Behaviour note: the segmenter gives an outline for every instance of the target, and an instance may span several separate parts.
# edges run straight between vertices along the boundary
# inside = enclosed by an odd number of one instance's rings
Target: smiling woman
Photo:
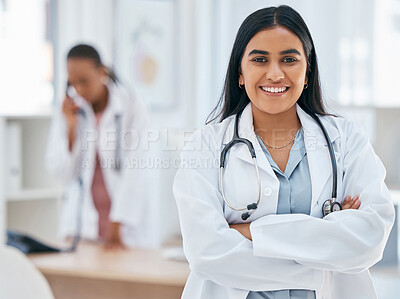
[[[307,84],[307,62],[301,41],[296,35],[284,27],[278,25],[259,32],[249,42],[245,50],[241,63],[239,81],[239,85],[244,87],[251,101],[253,110],[253,120],[256,133],[270,148],[270,153],[279,167],[284,170],[289,157],[290,148],[282,149],[294,141],[295,136],[301,125],[296,115],[296,104]],[[278,128],[270,122],[275,122],[278,113],[280,118],[285,117],[287,129],[280,123]],[[280,132],[280,138],[276,138],[278,129],[285,129],[289,134],[285,132]]]
[[[182,298],[292,299],[331,298],[351,299],[355,298],[372,299],[376,297],[369,270],[381,257],[394,220],[394,211],[389,192],[384,182],[385,169],[375,154],[365,135],[354,122],[325,113],[321,94],[316,53],[311,35],[301,16],[287,5],[258,10],[247,17],[238,31],[229,62],[223,94],[213,113],[213,120],[220,119],[218,123],[210,123],[195,132],[192,140],[202,140],[199,147],[188,146],[181,154],[181,159],[196,161],[220,159],[220,167],[181,167],[176,174],[174,190],[180,217],[185,253],[192,271],[185,288]]]
[[[239,77],[239,84],[245,87],[247,93],[255,108],[254,113],[258,112],[273,114],[285,112],[291,108],[295,108],[294,104],[300,96],[307,81],[307,63],[302,44],[298,37],[293,33],[284,27],[276,26],[258,33],[251,39],[246,48],[241,64],[241,73]]]

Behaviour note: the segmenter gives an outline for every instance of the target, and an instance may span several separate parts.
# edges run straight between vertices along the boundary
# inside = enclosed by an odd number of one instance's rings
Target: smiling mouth
[[[261,90],[271,95],[281,95],[287,92],[290,88],[291,87],[260,87]]]

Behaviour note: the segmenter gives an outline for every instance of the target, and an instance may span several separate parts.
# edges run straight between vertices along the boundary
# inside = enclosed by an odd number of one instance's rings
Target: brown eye
[[[257,57],[252,60],[255,62],[257,62],[262,63],[268,61],[263,57]]]
[[[288,58],[284,58],[283,61],[283,62],[288,63],[292,63],[297,61],[297,59],[292,57],[286,57]]]

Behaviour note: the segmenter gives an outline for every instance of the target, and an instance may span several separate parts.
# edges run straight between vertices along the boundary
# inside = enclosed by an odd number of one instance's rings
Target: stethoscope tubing
[[[82,154],[79,163],[78,177],[79,193],[78,203],[77,207],[76,228],[75,233],[73,237],[71,246],[68,248],[60,251],[67,252],[72,252],[76,250],[77,246],[80,241],[81,237],[82,225],[82,211],[84,199],[84,182],[82,173],[83,163],[84,158]],[[120,143],[121,121],[121,115],[116,113],[115,117],[116,131],[116,140],[115,165],[115,170],[120,172]],[[81,109],[78,114],[81,120],[79,123],[81,124],[79,129],[80,135],[81,141],[83,137],[83,129],[87,126],[83,123],[87,121],[85,110]]]
[[[242,214],[242,219],[245,220],[250,216],[250,212],[254,212],[257,208],[261,199],[261,181],[260,177],[259,170],[256,159],[256,154],[253,146],[251,142],[247,139],[239,137],[238,129],[239,121],[241,115],[243,111],[242,109],[235,117],[234,132],[232,140],[225,146],[221,152],[220,158],[219,181],[219,185],[222,197],[226,205],[233,210],[238,211],[243,211],[247,210],[249,212]],[[244,143],[248,148],[252,158],[256,171],[258,186],[258,198],[256,203],[249,204],[245,207],[235,207],[229,203],[227,199],[224,191],[223,180],[223,175],[225,167],[226,161],[226,157],[228,152],[232,147],[239,143]],[[331,200],[327,200],[324,204],[324,207],[326,202],[330,201],[330,207],[332,207],[337,203],[341,208],[340,204],[336,202],[337,196],[337,165],[335,156],[331,141],[327,132],[324,126],[318,116],[312,113],[308,113],[317,123],[322,131],[324,136],[327,143],[328,148],[330,156],[333,176],[332,185],[332,195]],[[326,215],[324,212],[324,216]]]
[[[328,148],[330,154],[332,169],[333,176],[332,191],[332,195],[331,197],[333,202],[336,202],[337,196],[337,164],[334,152],[330,138],[326,130],[321,121],[316,115],[311,113],[312,114],[309,114],[318,124],[322,131],[326,140]]]
[[[249,210],[248,206],[247,206],[243,208],[237,208],[231,205],[229,202],[226,198],[226,197],[223,186],[223,173],[224,167],[220,167],[219,174],[219,184],[221,192],[221,194],[225,202],[232,210],[239,211]],[[261,199],[261,182],[258,165],[257,164],[256,157],[252,158],[254,166],[255,166],[256,173],[258,186],[258,198],[256,203],[258,207],[258,205]]]

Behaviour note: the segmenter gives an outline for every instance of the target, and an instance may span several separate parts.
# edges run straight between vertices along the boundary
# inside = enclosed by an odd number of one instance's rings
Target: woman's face
[[[307,81],[306,73],[307,67],[307,63],[302,43],[298,37],[290,31],[284,27],[277,26],[259,32],[250,40],[246,47],[241,63],[241,67],[239,79],[239,84],[244,84],[246,92],[253,106],[253,110],[256,109],[260,112],[271,114],[277,114],[285,112],[294,107],[302,92]]]
[[[67,65],[68,81],[71,86],[75,88],[76,92],[83,98],[90,103],[94,103],[101,99],[101,96],[104,91],[104,79],[103,79],[106,75],[103,67],[97,67],[95,63],[91,59],[81,58],[71,58],[67,60]]]

